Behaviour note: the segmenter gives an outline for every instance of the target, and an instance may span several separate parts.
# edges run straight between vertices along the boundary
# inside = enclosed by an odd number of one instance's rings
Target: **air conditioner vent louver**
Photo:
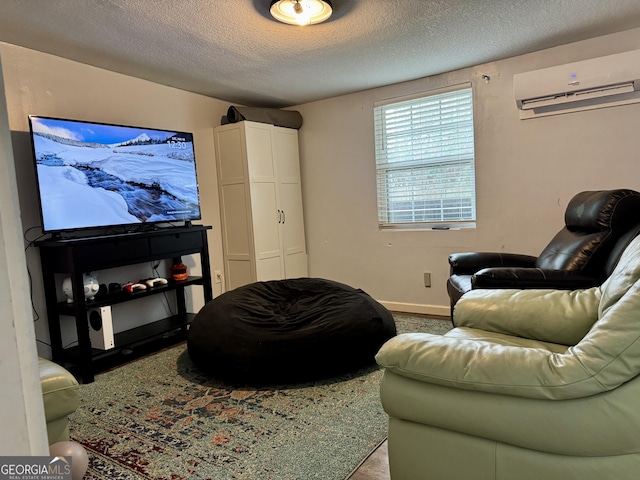
[[[522,101],[522,108],[523,110],[541,107],[544,106],[581,101],[587,99],[596,98],[632,92],[636,90],[633,82],[616,85],[599,87],[571,92],[545,97]]]

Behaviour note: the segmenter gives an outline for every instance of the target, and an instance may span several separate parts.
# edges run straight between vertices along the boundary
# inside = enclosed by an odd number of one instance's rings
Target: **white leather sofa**
[[[602,286],[581,290],[474,290],[464,295],[454,309],[456,327],[444,336],[417,333],[400,335],[386,342],[376,357],[384,372],[381,388],[382,405],[389,416],[389,461],[392,480],[448,479],[495,480],[633,480],[640,477],[640,239],[636,238],[626,249],[613,273]]]

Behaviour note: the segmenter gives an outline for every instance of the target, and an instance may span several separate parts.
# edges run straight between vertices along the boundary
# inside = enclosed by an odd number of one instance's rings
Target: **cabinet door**
[[[254,249],[252,239],[250,199],[244,133],[237,124],[216,128],[216,150],[222,227],[222,235],[227,288],[232,289],[252,282],[255,278]]]
[[[284,259],[284,270],[285,278],[296,278],[308,275],[306,247],[305,242],[299,160],[298,137],[296,130],[277,127],[274,130],[274,155],[277,160],[278,178],[279,203],[282,214],[282,220],[281,224]]]
[[[278,172],[275,161],[272,133],[274,127],[267,125],[245,123],[245,129],[248,167],[250,184],[251,204],[256,263],[256,281],[280,279],[284,278],[283,244],[282,243],[280,203],[277,179]]]

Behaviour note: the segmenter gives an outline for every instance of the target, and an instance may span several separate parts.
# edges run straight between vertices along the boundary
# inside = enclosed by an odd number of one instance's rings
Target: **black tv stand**
[[[155,230],[76,238],[52,238],[35,242],[40,249],[47,312],[53,360],[62,365],[72,364],[78,367],[83,381],[88,384],[94,380],[94,362],[119,355],[130,349],[173,334],[179,331],[186,333],[189,324],[196,314],[186,312],[185,287],[198,284],[203,287],[205,303],[213,299],[207,238],[208,226],[192,225]],[[200,254],[202,276],[190,276],[182,281],[169,280],[168,284],[133,293],[123,292],[108,293],[93,300],[86,300],[83,291],[83,274],[128,265],[173,258],[174,263],[180,263],[182,255]],[[176,291],[177,314],[173,316],[115,334],[115,348],[108,350],[99,350],[92,347],[89,333],[88,310],[139,299],[168,291]],[[75,318],[78,346],[65,348],[62,343],[60,315],[68,315]],[[67,274],[71,277],[74,303],[57,302],[58,294],[55,278],[56,273]]]

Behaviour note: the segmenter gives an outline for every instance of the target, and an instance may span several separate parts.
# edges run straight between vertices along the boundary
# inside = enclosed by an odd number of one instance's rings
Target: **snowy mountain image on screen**
[[[200,217],[193,143],[191,134],[81,123],[61,120],[36,118],[32,122],[34,148],[45,230],[57,230],[138,223],[196,219]]]

